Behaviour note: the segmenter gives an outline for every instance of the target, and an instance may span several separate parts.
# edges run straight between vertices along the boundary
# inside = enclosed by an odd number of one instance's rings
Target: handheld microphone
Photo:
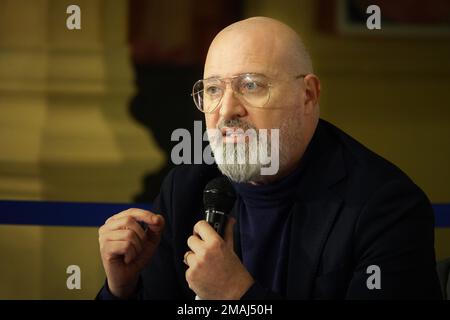
[[[235,191],[229,180],[223,176],[211,180],[205,187],[203,195],[203,200],[205,212],[205,219],[216,231],[223,238],[225,228],[229,214],[234,205],[236,197]]]
[[[230,182],[226,177],[222,176],[211,180],[205,187],[203,195],[203,200],[205,212],[205,219],[215,230],[222,238],[224,236],[224,232],[230,211],[233,208],[236,197],[234,189]],[[201,300],[203,299],[196,294],[195,300]]]

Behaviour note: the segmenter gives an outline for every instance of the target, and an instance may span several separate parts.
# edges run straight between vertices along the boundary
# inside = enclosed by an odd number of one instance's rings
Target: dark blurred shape
[[[450,258],[448,258],[444,260],[437,263],[437,269],[443,297],[446,300],[450,300]]]
[[[179,1],[169,0],[161,1],[129,0],[129,39],[137,92],[130,105],[130,112],[137,121],[149,129],[159,146],[167,154],[168,162],[159,172],[146,175],[143,179],[142,192],[132,199],[136,202],[152,202],[157,195],[162,181],[167,173],[173,166],[170,160],[170,155],[172,147],[179,142],[172,142],[170,138],[173,131],[178,128],[185,128],[192,133],[194,120],[204,120],[203,114],[197,111],[190,95],[194,82],[202,77],[204,60],[210,43],[216,34],[224,27],[242,18],[243,0],[219,0],[211,1],[199,0]]]
[[[356,22],[363,21],[365,22],[368,16],[366,12],[367,7],[371,5],[377,5],[381,8],[383,20],[384,23],[401,24],[421,26],[431,25],[448,24],[450,20],[450,0],[430,0],[426,1],[420,0],[398,0],[394,1],[390,0],[347,0],[347,4],[350,15],[350,20]]]
[[[358,28],[360,33],[366,36],[373,34],[367,30],[366,24],[367,18],[371,15],[366,12],[367,8],[371,5],[375,5],[379,6],[381,11],[383,36],[394,35],[401,35],[428,36],[432,35],[443,36],[448,36],[450,28],[450,0],[431,0],[427,1],[417,0],[344,0],[340,1],[336,0],[319,0],[316,5],[318,14],[317,19],[317,23],[320,30],[327,33],[333,33],[348,34],[346,28],[351,27]]]
[[[162,180],[173,165],[170,160],[170,153],[173,146],[179,142],[171,142],[171,135],[173,131],[178,128],[185,128],[191,131],[194,120],[203,120],[202,115],[190,104],[193,104],[189,91],[191,85],[200,72],[198,67],[160,65],[142,65],[134,64],[137,88],[138,88],[136,96],[132,100],[130,106],[130,111],[135,119],[149,129],[159,146],[167,155],[168,161],[164,167],[158,172],[146,175],[143,179],[143,189],[141,193],[134,198],[134,202],[151,202],[157,194]]]

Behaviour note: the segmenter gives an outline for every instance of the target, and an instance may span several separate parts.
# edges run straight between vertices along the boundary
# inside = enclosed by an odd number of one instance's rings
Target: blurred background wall
[[[148,76],[172,72],[170,79],[180,92],[186,92],[186,98],[170,102],[195,111],[189,97],[191,79],[201,78],[201,62],[196,60],[200,54],[180,60],[177,51],[165,62],[154,56],[151,63],[139,59],[136,40],[129,31],[165,26],[159,33],[150,33],[150,38],[161,36],[169,49],[184,41],[177,30],[184,29],[190,39],[218,19],[210,19],[221,7],[209,7],[206,1],[164,1],[165,5],[152,0],[150,6],[161,19],[136,26],[130,20],[130,9],[143,1],[109,0],[0,0],[0,200],[17,200],[113,202],[151,201],[145,190],[149,182],[143,178],[157,175],[168,163],[167,150],[171,145],[160,145],[168,131],[156,129],[152,119],[166,117],[193,119],[199,114],[178,115],[162,103],[170,98],[167,94],[157,97],[162,104],[154,103],[150,112],[146,107],[152,96],[148,82],[139,82],[139,74],[148,80]],[[450,203],[450,94],[450,42],[447,36],[395,36],[343,35],[322,27],[328,25],[332,1],[296,0],[243,0],[230,10],[243,18],[258,15],[276,18],[290,25],[301,34],[313,58],[315,70],[322,82],[321,110],[322,116],[401,168],[427,193],[433,203]],[[100,260],[96,228],[0,225],[0,299],[92,299],[105,279]],[[438,259],[450,257],[450,229],[436,228],[436,248]],[[81,7],[82,30],[69,31],[66,27],[66,7],[75,3]],[[66,289],[66,267],[72,264],[79,265],[82,271],[82,290]],[[201,7],[205,14],[199,14],[198,25],[193,28],[187,13],[197,12]],[[210,27],[205,39],[216,29]],[[175,125],[168,118],[166,123],[168,127]],[[132,109],[138,99],[140,108]],[[177,77],[189,73],[177,83]]]

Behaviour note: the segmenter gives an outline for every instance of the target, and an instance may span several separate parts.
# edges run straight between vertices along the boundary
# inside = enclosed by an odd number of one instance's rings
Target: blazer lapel
[[[317,272],[321,254],[329,232],[342,205],[342,200],[329,195],[329,197],[324,197],[317,201],[303,204],[298,202],[294,204],[292,218],[287,280],[287,296],[294,299],[310,299],[314,280]]]
[[[312,142],[308,148],[307,163],[304,169],[304,175],[298,187],[297,198],[291,212],[291,228],[288,263],[287,282],[286,288],[288,297],[295,299],[312,299],[312,290],[324,246],[335,221],[343,205],[343,200],[333,191],[333,187],[346,177],[345,163],[341,146],[327,131],[322,120],[317,129]]]

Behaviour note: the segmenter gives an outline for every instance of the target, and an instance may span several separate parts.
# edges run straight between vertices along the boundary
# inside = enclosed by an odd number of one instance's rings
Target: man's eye
[[[254,81],[250,81],[252,82],[244,82],[241,87],[242,92],[245,93],[255,93],[261,91],[264,87],[262,84]]]
[[[245,89],[250,90],[248,91],[254,90],[258,88],[258,84],[255,82],[250,82],[245,84]]]
[[[208,86],[205,91],[209,95],[216,95],[220,94],[221,91],[219,87],[215,86]]]

